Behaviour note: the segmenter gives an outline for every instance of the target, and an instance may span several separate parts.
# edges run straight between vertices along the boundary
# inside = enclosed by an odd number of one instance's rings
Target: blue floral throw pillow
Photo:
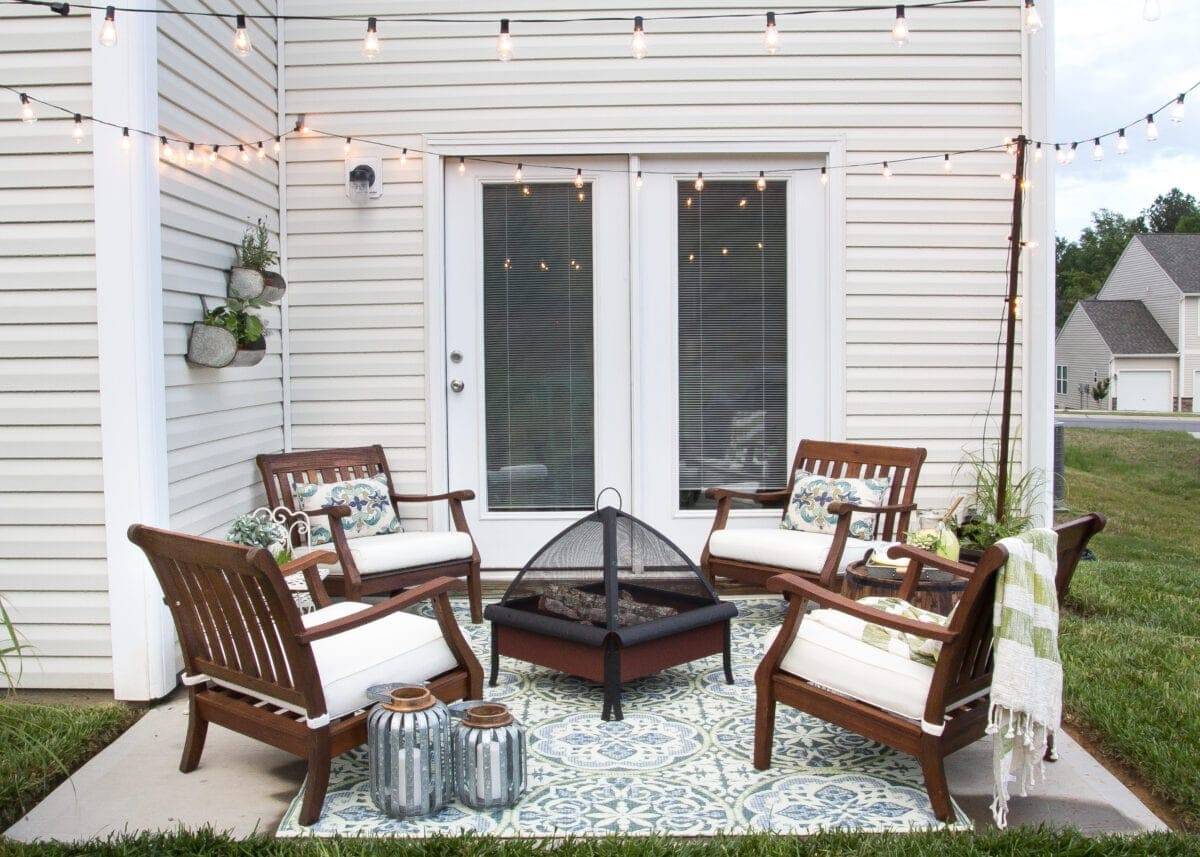
[[[864,479],[858,478],[833,479],[798,469],[790,501],[780,525],[782,529],[832,534],[836,528],[838,518],[827,511],[832,502],[848,502],[873,506],[882,505],[891,486],[891,478]],[[875,537],[876,515],[854,511],[851,516],[849,536],[867,541]]]
[[[349,506],[352,514],[340,520],[348,539],[401,532],[401,526],[388,496],[388,483],[385,475],[381,473],[371,477],[331,483],[297,483],[293,489],[299,511],[310,512],[333,506]],[[313,523],[310,542],[313,546],[330,543],[332,539],[328,519],[320,519]]]

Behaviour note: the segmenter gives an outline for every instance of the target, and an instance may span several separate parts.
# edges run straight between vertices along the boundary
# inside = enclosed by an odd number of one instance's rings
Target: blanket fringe
[[[1051,730],[1048,725],[1037,721],[1026,712],[1015,712],[992,701],[989,706],[987,733],[993,735],[993,740],[1004,742],[1003,752],[997,755],[994,782],[994,799],[990,807],[997,827],[1003,829],[1007,826],[1008,802],[1012,794],[1026,796],[1029,788],[1045,776],[1044,758]],[[1009,779],[1014,781],[1010,790]]]

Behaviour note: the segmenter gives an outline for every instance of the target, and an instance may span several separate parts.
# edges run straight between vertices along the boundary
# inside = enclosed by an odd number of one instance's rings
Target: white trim
[[[290,290],[286,290],[280,305],[281,362],[283,450],[291,452],[293,447],[292,436],[293,427],[290,333]],[[288,275],[287,183],[287,144],[284,140],[277,158],[279,254],[279,269],[286,282]],[[277,101],[276,133],[282,136],[286,117],[286,92],[284,84],[285,74],[286,21],[277,21],[276,39]]]
[[[176,686],[174,631],[158,585],[142,552],[126,538],[127,527],[137,522],[159,525],[168,522],[167,457],[161,274],[161,228],[158,165],[153,138],[135,134],[130,152],[121,150],[119,129],[93,124],[98,351],[105,520],[114,693],[121,700],[151,700],[163,696]],[[157,23],[154,15],[128,15],[122,22],[121,37],[114,47],[91,50],[93,111],[100,116],[124,116],[130,127],[158,128],[157,55]],[[92,11],[93,44],[103,19],[103,8]]]
[[[446,396],[445,263],[445,191],[443,158],[434,154],[426,154],[422,159],[424,186],[424,247],[425,269],[424,293],[425,325],[425,365],[427,416],[427,479],[433,494],[462,487],[448,485],[447,402]],[[430,504],[428,524],[431,530],[444,530],[450,527],[448,505],[444,503]],[[428,143],[423,142],[422,148],[429,150]]]

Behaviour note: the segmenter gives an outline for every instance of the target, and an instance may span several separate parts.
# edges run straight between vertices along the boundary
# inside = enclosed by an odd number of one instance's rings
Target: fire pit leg
[[[731,623],[727,620],[724,624],[724,635],[723,664],[727,684],[733,685],[735,682],[734,676],[732,671],[731,654]]]
[[[622,687],[620,679],[620,651],[611,642],[606,646],[604,669],[605,676],[604,687],[604,703],[602,713],[602,720],[607,721],[611,719],[623,720],[623,714],[621,706],[621,699]]]
[[[495,687],[498,681],[499,663],[498,626],[493,622],[492,627],[490,658],[491,656],[491,669],[489,682],[489,686]]]

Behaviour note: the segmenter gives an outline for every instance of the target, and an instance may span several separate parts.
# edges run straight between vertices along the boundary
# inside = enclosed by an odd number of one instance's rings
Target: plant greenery
[[[233,521],[226,536],[226,540],[241,545],[271,550],[276,562],[281,565],[292,559],[292,553],[287,544],[288,534],[286,528],[278,522],[257,514],[248,513],[240,516]],[[273,550],[279,545],[279,550]]]
[[[1036,468],[1030,468],[1014,479],[1010,463],[1007,492],[1003,509],[997,508],[997,487],[999,483],[998,455],[990,456],[986,449],[981,453],[968,453],[958,472],[965,470],[974,488],[967,513],[957,530],[962,546],[969,549],[984,550],[1004,538],[1017,535],[1031,526],[1039,510],[1039,499],[1045,484],[1044,475]]]
[[[247,227],[244,233],[239,246],[235,248],[235,256],[239,267],[260,271],[265,271],[278,262],[278,253],[270,248],[269,235],[264,219],[259,218],[256,223]]]
[[[1098,380],[1091,386],[1091,396],[1097,403],[1101,403],[1107,398],[1110,391],[1111,381],[1108,377]]]
[[[256,299],[243,299],[230,297],[226,299],[224,304],[207,311],[203,318],[203,324],[224,328],[234,335],[238,345],[243,347],[257,345],[265,334],[265,327],[260,317],[249,310],[263,307],[263,303]]]

